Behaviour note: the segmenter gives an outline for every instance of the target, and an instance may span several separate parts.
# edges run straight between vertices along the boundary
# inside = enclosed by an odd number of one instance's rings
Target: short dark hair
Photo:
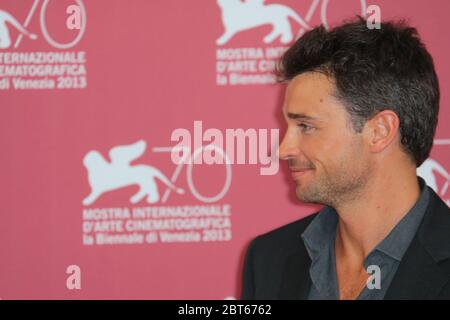
[[[322,72],[334,80],[337,91],[335,95],[344,105],[350,116],[353,129],[360,133],[366,121],[382,110],[393,110],[400,119],[401,144],[404,150],[419,167],[429,155],[432,147],[438,119],[440,93],[439,85],[432,58],[421,41],[416,29],[409,26],[403,21],[381,23],[381,29],[369,29],[365,19],[358,17],[328,31],[322,26],[310,30],[294,43],[283,55],[278,66],[277,73],[281,81],[288,81],[305,72],[314,71]]]

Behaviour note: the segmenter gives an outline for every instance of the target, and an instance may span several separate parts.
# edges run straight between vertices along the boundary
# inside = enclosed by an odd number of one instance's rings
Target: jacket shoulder
[[[256,237],[251,242],[247,250],[244,261],[243,280],[241,299],[276,299],[282,280],[282,274],[289,257],[296,252],[307,254],[302,240],[301,235],[317,214],[316,213],[293,222]]]
[[[293,246],[297,249],[299,244],[298,241],[302,241],[301,236],[304,231],[310,224],[319,212],[317,212],[308,216],[275,229],[268,232],[264,234],[257,236],[252,242],[255,247],[262,247],[268,249],[272,248],[278,250],[285,248],[289,248]]]

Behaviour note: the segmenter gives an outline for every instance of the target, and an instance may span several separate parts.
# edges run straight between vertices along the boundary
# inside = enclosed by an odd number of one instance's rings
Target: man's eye
[[[312,126],[305,124],[301,123],[303,124],[298,124],[298,128],[299,126],[303,132],[308,132],[312,130],[313,128]]]

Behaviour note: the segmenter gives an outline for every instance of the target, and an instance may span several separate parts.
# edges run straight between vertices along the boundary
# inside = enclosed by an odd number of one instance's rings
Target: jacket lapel
[[[311,284],[309,272],[311,261],[303,242],[301,242],[300,250],[288,257],[283,272],[281,284],[278,299],[285,300],[307,299]]]
[[[442,263],[450,257],[450,210],[442,200],[436,195],[432,189],[429,189],[431,195],[429,205],[417,233],[402,260],[391,284],[386,294],[385,299],[433,299],[438,297],[441,289],[449,280],[450,269],[448,263]]]
[[[402,300],[419,299],[431,299],[437,296],[441,288],[447,281],[447,275],[444,274],[434,259],[428,253],[420,242],[415,238],[403,259],[389,288],[384,299],[398,299]]]

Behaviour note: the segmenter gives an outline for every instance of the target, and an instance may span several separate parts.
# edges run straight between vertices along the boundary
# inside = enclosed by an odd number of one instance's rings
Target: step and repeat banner
[[[253,237],[314,212],[318,207],[299,203],[295,198],[294,183],[287,176],[286,164],[276,161],[276,148],[285,130],[281,110],[284,86],[275,83],[273,72],[277,60],[290,43],[312,26],[322,24],[329,27],[347,18],[371,15],[374,4],[379,7],[382,19],[405,18],[417,28],[434,57],[441,83],[442,99],[439,127],[431,157],[420,169],[420,173],[445,201],[450,202],[449,178],[450,166],[449,90],[450,80],[448,21],[450,2],[446,0],[245,0],[0,0],[0,299],[239,299],[242,265],[246,246]]]

